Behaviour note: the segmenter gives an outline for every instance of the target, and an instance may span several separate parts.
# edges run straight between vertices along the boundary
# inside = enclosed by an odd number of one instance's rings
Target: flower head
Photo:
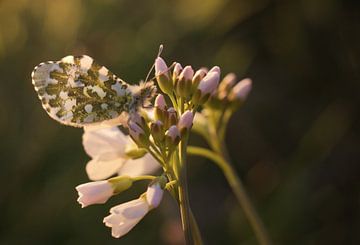
[[[109,182],[104,180],[104,181],[89,182],[89,183],[82,184],[77,186],[76,189],[78,192],[79,198],[76,200],[82,205],[82,209],[83,208],[89,205],[96,204],[102,204],[106,202],[114,193],[112,186]]]
[[[112,227],[112,236],[116,238],[120,238],[122,236],[126,234],[148,213],[150,207],[144,197],[140,197],[140,198],[121,204],[110,209],[110,215],[104,218],[103,221],[107,227]]]
[[[160,167],[157,161],[149,154],[145,154],[142,158],[133,159],[126,155],[126,146],[134,144],[130,137],[123,134],[117,127],[107,128],[98,128],[94,129],[85,127],[83,137],[83,143],[86,153],[93,158],[88,163],[86,167],[87,174],[91,180],[101,180],[106,179],[115,174],[119,174],[133,176],[137,176],[151,173]]]
[[[159,183],[154,183],[148,187],[146,195],[134,200],[121,204],[110,209],[110,216],[105,217],[103,221],[107,227],[112,227],[112,237],[118,238],[126,234],[152,209],[158,207],[162,199],[163,193],[164,192]]]

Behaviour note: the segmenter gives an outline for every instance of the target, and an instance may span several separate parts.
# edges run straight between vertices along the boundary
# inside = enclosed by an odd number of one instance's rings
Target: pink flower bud
[[[222,100],[226,98],[229,94],[230,90],[234,85],[236,81],[236,76],[234,73],[230,73],[226,75],[220,83],[218,89],[218,99]]]
[[[158,94],[158,95],[155,100],[155,107],[156,107],[162,110],[166,110],[165,107],[166,109],[166,104],[164,96],[162,94]]]
[[[217,66],[215,66],[211,68],[208,72],[209,73],[214,72],[218,72],[216,73],[220,74],[220,68]]]
[[[252,80],[248,78],[245,78],[236,84],[233,88],[229,97],[230,100],[242,100],[242,101],[246,99],[248,95],[251,90],[252,86]]]
[[[192,126],[193,120],[193,113],[189,110],[182,114],[182,115],[179,120],[178,126],[181,132],[184,128],[185,129],[189,130]]]
[[[207,73],[207,74],[200,83],[199,82],[198,88],[203,96],[207,94],[211,94],[217,87],[219,82],[220,77],[220,73],[216,71],[216,68],[215,71]]]
[[[164,138],[164,126],[162,122],[158,120],[154,122],[152,122],[150,127],[152,136],[153,137],[155,141],[161,142]]]
[[[170,127],[172,125],[176,125],[178,120],[178,118],[176,110],[172,107],[171,107],[167,110],[167,114],[166,127]]]
[[[168,76],[167,71],[168,71],[168,67],[165,62],[161,57],[157,57],[155,61],[155,75],[158,76],[162,74],[166,75],[167,76]]]
[[[179,76],[179,80],[183,80],[187,81],[188,80],[192,80],[194,73],[194,71],[191,66],[186,66],[182,71]]]
[[[173,89],[173,85],[169,75],[168,68],[164,60],[160,57],[157,57],[155,61],[155,73],[158,84],[160,88],[163,92],[167,94],[171,94]]]
[[[190,95],[192,91],[192,80],[194,73],[194,72],[191,66],[186,66],[182,71],[179,76],[175,86],[176,90],[176,94],[181,97],[187,99]]]
[[[220,83],[219,85],[219,89],[220,91],[224,90],[227,91],[229,89],[233,87],[236,81],[236,75],[233,73],[228,73],[223,79]]]
[[[145,134],[145,133],[141,127],[139,126],[134,122],[130,121],[129,124],[129,130],[130,136],[135,140],[133,141],[138,142],[140,138],[140,136]]]
[[[174,146],[175,146],[179,143],[180,139],[180,133],[178,129],[175,125],[173,125],[167,130],[165,134],[165,138],[166,142],[169,147]]]
[[[162,199],[164,191],[161,187],[159,183],[155,183],[151,185],[147,188],[146,197],[146,199],[148,204],[151,208],[155,208],[158,207]]]
[[[204,69],[199,69],[199,71],[198,69],[193,77],[193,83],[199,82],[204,78],[207,73],[208,72]]]
[[[176,63],[174,67],[173,74],[173,75],[176,79],[177,75],[178,77],[179,75],[183,69],[180,63]]]

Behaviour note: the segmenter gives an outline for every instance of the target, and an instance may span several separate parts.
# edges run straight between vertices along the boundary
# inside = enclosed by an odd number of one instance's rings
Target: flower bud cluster
[[[185,133],[189,131],[192,126],[193,120],[193,114],[190,110],[185,112],[181,115],[178,115],[177,111],[172,107],[168,107],[168,106],[163,95],[159,94],[155,99],[154,112],[154,120],[146,119],[139,114],[132,115],[128,124],[129,132],[132,138],[139,147],[147,148],[152,142],[163,151],[173,150],[178,144]]]
[[[176,95],[177,98],[182,98],[184,102],[190,102],[190,101],[194,104],[201,104],[205,103],[216,89],[219,83],[220,75],[220,68],[216,66],[209,70],[202,68],[195,72],[193,68],[188,65],[183,68],[180,63],[175,63],[172,72],[168,67],[165,62],[161,57],[158,57],[155,62],[155,73],[159,86],[162,91],[170,96]]]
[[[251,79],[246,78],[236,83],[236,77],[234,73],[229,73],[223,78],[218,87],[213,93],[207,104],[211,108],[217,109],[222,108],[226,106],[233,105],[237,106],[245,101],[250,91],[251,91],[252,83]]]

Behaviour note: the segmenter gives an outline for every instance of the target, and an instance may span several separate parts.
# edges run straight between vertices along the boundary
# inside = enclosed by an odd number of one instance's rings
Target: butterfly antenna
[[[155,60],[149,71],[146,77],[145,82],[147,82],[149,77],[155,66]],[[158,52],[156,58],[158,58],[161,54],[163,50],[163,46],[164,45],[160,44]]]

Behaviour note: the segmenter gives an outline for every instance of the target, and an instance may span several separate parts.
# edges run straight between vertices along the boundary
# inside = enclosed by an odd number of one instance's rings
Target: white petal
[[[103,160],[108,160],[123,156],[124,156],[124,151],[125,145],[128,140],[128,136],[125,136],[117,127],[105,128],[99,128],[95,129],[86,127],[84,131],[83,138],[83,145],[87,154],[94,158],[99,158]]]
[[[154,183],[156,184],[151,185],[147,188],[146,197],[148,203],[150,207],[154,208],[158,207],[162,199],[163,195],[164,192],[159,183]]]
[[[160,167],[159,163],[149,154],[145,154],[144,157],[136,159],[128,159],[118,171],[118,175],[127,175],[133,177],[141,175],[151,174],[152,173],[159,169]]]
[[[117,173],[121,168],[126,160],[122,158],[118,158],[113,160],[106,161],[95,158],[87,163],[86,167],[86,171],[90,180],[101,180],[106,179]]]
[[[104,218],[105,225],[112,228],[112,236],[118,238],[126,234],[146,215],[149,210],[149,206],[144,198],[140,198],[114,207],[110,210],[111,214]]]
[[[95,182],[91,182],[83,184],[77,186],[76,189],[78,192],[79,197],[77,201],[84,207],[94,204],[101,204],[106,202],[113,194],[113,190],[111,184],[107,181],[99,181]]]

